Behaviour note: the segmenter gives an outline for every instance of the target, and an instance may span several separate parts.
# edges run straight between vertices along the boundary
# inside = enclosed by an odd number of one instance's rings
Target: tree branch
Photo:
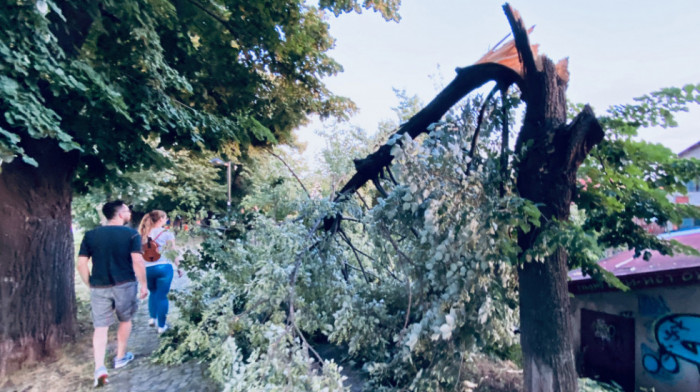
[[[408,295],[408,301],[404,325],[399,334],[399,339],[397,339],[397,346],[400,346],[402,342],[401,342],[406,331],[410,318],[411,309],[412,305],[412,291],[410,278],[407,277],[406,283],[407,287]]]
[[[193,0],[186,0],[191,4],[197,8],[201,10],[209,16],[224,26],[231,34],[235,36],[234,29],[232,29],[228,22],[208,9],[202,4],[197,1]]]
[[[406,255],[399,249],[398,245],[395,240],[391,238],[391,234],[387,228],[383,225],[379,225],[379,226],[381,230],[387,238],[388,240],[394,248],[400,260],[402,258],[412,266],[416,268],[416,264]]]
[[[369,284],[370,282],[369,277],[368,279],[367,274],[361,261],[358,255],[357,251],[355,247],[352,243],[349,238],[341,228],[339,232],[341,236],[351,249],[357,260],[359,266],[364,277],[366,282]]]
[[[565,164],[575,172],[594,146],[602,141],[604,136],[604,132],[591,107],[587,104],[584,108],[565,129],[564,133],[569,135],[569,139],[566,156],[568,160]]]
[[[291,274],[289,279],[290,291],[289,297],[290,301],[290,316],[293,320],[293,304],[295,296],[295,286],[299,267],[301,266],[302,261],[302,257],[304,253],[309,251],[318,245],[318,242],[304,251],[300,251],[297,253],[295,263]],[[308,232],[304,242],[308,241],[313,235],[324,220],[323,218],[319,218],[314,225]]]
[[[428,131],[429,125],[436,122],[455,104],[465,96],[477,88],[490,81],[496,81],[499,86],[509,86],[516,83],[524,91],[522,77],[512,69],[496,63],[485,63],[457,69],[457,77],[444,89],[424,108],[411,118],[408,122],[404,123],[394,135],[402,135],[407,134],[413,138]],[[384,168],[389,166],[393,159],[391,152],[392,145],[384,144],[376,151],[363,159],[354,160],[356,172],[334,199],[336,203],[347,199],[366,183],[377,179]],[[324,223],[324,231],[335,231],[338,226],[338,216],[326,219]],[[380,185],[377,189],[383,190]]]
[[[364,206],[367,210],[370,210],[370,208],[368,204],[364,199],[359,192],[355,192],[355,194],[354,195],[358,197]]]
[[[388,167],[386,167],[386,172],[388,173],[389,177],[394,185],[398,185],[398,183],[393,174],[390,168]]]
[[[323,368],[324,362],[323,358],[319,355],[317,351],[309,344],[303,335],[303,334],[297,325],[294,319],[294,317],[292,317],[290,321],[291,325],[292,325],[302,341],[304,346],[305,347],[310,350],[311,350],[315,357],[318,359],[320,368]],[[294,309],[293,304],[290,305],[290,310],[293,311]]]
[[[388,193],[384,189],[382,186],[380,182],[379,177],[375,177],[377,178],[372,178],[372,181],[376,188],[385,199],[388,195]]]
[[[341,215],[341,220],[349,221],[359,223],[364,223],[360,220],[355,218],[349,218]]]
[[[522,79],[515,71],[503,65],[492,63],[485,63],[458,69],[456,78],[423,109],[402,125],[395,135],[407,134],[413,138],[427,131],[429,125],[436,122],[455,104],[466,95],[489,81],[495,81],[502,85],[508,85],[517,84],[522,86]],[[393,157],[390,153],[392,146],[385,144],[375,152],[362,159],[355,160],[356,174],[349,180],[336,197],[334,201],[341,201],[353,193],[367,182],[378,177],[381,170],[391,164]]]
[[[495,93],[498,89],[498,85],[491,90],[485,99],[480,109],[478,117],[476,126],[472,140],[470,150],[468,155],[470,159],[467,165],[465,173],[468,176],[470,172],[474,158],[476,150],[478,138],[481,128],[486,108]]]
[[[507,106],[507,97],[508,87],[506,87],[501,89],[502,116],[502,129],[501,152],[501,172],[502,174],[501,183],[499,187],[500,197],[504,197],[505,193],[505,186],[507,181],[509,170],[508,172],[509,129],[509,124],[508,113],[509,109]]]
[[[311,200],[311,196],[309,192],[301,180],[295,173],[291,167],[279,156],[270,150],[268,148],[267,152],[273,156],[281,161],[300,185],[308,197]]]

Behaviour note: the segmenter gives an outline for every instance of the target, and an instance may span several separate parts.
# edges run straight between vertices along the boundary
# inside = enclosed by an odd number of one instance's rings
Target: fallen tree
[[[563,221],[569,218],[569,208],[576,185],[576,171],[593,147],[602,140],[604,134],[591,108],[586,107],[570,124],[566,124],[566,101],[565,92],[569,78],[566,59],[556,65],[545,56],[538,56],[530,45],[527,30],[517,11],[506,4],[504,9],[512,30],[518,61],[502,61],[514,67],[489,62],[459,69],[457,77],[430,103],[397,131],[398,135],[409,134],[412,138],[429,131],[428,126],[437,121],[460,99],[489,81],[494,81],[503,93],[514,83],[519,87],[526,106],[524,122],[517,139],[515,153],[520,158],[515,169],[517,176],[516,185],[518,195],[540,205],[542,222],[553,219]],[[567,285],[567,251],[561,248],[540,263],[524,263],[518,270],[520,288],[521,342],[523,352],[525,385],[527,391],[576,391],[577,380],[573,351]],[[345,199],[370,180],[382,191],[379,180],[392,162],[391,145],[387,144],[365,158],[355,161],[356,173],[339,192],[336,201]],[[519,234],[518,242],[522,256],[534,246],[536,238],[542,233],[544,225],[538,224]],[[326,230],[337,230],[341,218],[337,216],[324,222]],[[508,142],[505,136],[502,142],[506,152]]]

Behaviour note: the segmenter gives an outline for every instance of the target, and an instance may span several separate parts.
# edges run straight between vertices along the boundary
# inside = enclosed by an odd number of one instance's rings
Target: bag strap
[[[153,238],[154,241],[161,235],[168,230],[166,229],[162,230],[155,238]]]

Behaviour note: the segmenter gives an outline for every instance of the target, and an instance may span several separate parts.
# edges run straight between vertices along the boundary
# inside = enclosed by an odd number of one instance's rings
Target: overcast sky
[[[512,6],[519,10],[527,26],[536,25],[530,42],[540,44],[540,51],[555,61],[568,56],[570,76],[568,96],[571,101],[591,104],[598,114],[613,104],[631,102],[633,98],[662,88],[700,82],[700,0],[636,0],[538,1],[512,1]],[[362,15],[349,14],[338,17],[330,16],[331,33],[336,39],[336,46],[330,54],[344,67],[344,72],[325,81],[333,93],[351,98],[361,110],[350,122],[372,133],[380,120],[395,118],[391,110],[398,102],[391,88],[405,89],[409,95],[417,94],[425,104],[437,95],[436,75],[445,85],[454,79],[454,68],[470,65],[511,31],[502,9],[503,1],[485,0],[403,0],[400,12],[402,19],[399,23],[385,21],[377,14],[365,11]],[[677,152],[700,140],[700,104],[681,116],[679,128],[647,130],[641,134],[644,139],[662,143]],[[319,121],[297,132],[300,139],[311,144],[307,156],[313,156],[320,146],[312,130],[324,127]]]

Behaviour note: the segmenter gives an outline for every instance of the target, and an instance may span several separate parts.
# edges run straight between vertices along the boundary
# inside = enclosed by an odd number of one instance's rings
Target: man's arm
[[[78,271],[82,281],[89,287],[90,287],[89,279],[90,275],[88,263],[89,259],[89,257],[80,255],[78,258],[78,266],[77,264]]]
[[[146,279],[146,273],[144,261],[141,253],[131,252],[132,263],[133,269],[140,287],[140,293],[139,297],[143,300],[148,294]]]

